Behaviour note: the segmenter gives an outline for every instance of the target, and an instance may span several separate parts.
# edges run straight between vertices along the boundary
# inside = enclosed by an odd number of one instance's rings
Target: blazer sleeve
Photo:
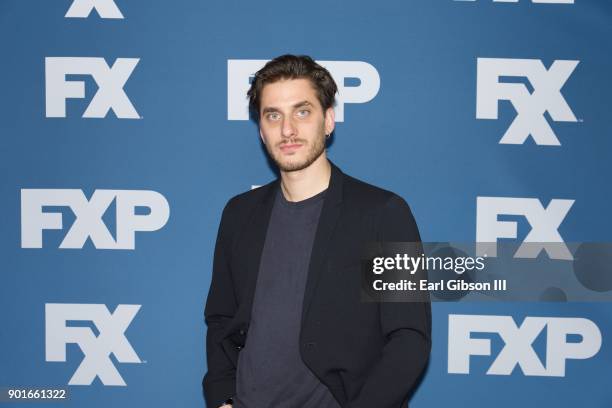
[[[232,320],[237,308],[237,304],[229,264],[231,245],[231,219],[228,202],[223,212],[216,240],[213,263],[212,279],[206,303],[204,315],[207,326],[206,341],[207,371],[202,381],[204,397],[207,407],[214,408],[221,406],[227,399],[235,395],[236,370],[234,365],[225,353],[221,343],[224,337],[227,324]]]
[[[418,383],[420,377],[428,361],[431,347],[431,306],[429,302],[380,302],[379,307],[382,333],[386,339],[379,361],[374,365],[357,397],[348,405],[352,408],[399,408],[408,400],[410,393]],[[387,201],[380,218],[378,239],[382,242],[421,242],[417,226],[407,203],[400,196],[394,195]]]

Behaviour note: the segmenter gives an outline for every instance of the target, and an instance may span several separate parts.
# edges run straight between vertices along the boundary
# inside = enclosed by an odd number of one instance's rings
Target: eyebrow
[[[312,105],[309,101],[305,100],[292,105],[293,110],[294,109],[307,106],[312,106]],[[264,114],[272,112],[278,112],[281,110],[275,107],[267,107],[263,109],[262,114]]]

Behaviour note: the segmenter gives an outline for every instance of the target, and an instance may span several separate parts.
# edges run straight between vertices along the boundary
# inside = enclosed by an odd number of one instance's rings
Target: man
[[[348,176],[326,158],[325,142],[334,129],[334,100],[337,88],[329,72],[306,56],[284,55],[269,62],[256,74],[248,93],[251,111],[259,125],[260,135],[269,155],[279,168],[280,178],[264,186],[231,198],[223,212],[215,249],[212,281],[206,305],[208,372],[202,380],[207,407],[260,408],[398,408],[403,406],[426,364],[430,350],[431,315],[429,303],[407,303],[361,302],[360,297],[360,260],[365,243],[375,241],[420,242],[419,232],[408,206],[399,196]]]

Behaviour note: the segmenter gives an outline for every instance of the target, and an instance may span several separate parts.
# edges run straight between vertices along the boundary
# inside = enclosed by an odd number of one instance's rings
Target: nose
[[[281,132],[283,137],[288,138],[294,137],[296,134],[296,128],[291,118],[286,118],[284,119],[283,119]]]

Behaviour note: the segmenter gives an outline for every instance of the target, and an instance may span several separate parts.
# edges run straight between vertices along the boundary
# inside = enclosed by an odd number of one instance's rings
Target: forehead
[[[284,79],[271,83],[265,85],[262,90],[261,99],[261,108],[291,106],[296,103],[304,101],[308,101],[316,106],[320,106],[315,89],[309,79],[298,78],[300,79]]]

